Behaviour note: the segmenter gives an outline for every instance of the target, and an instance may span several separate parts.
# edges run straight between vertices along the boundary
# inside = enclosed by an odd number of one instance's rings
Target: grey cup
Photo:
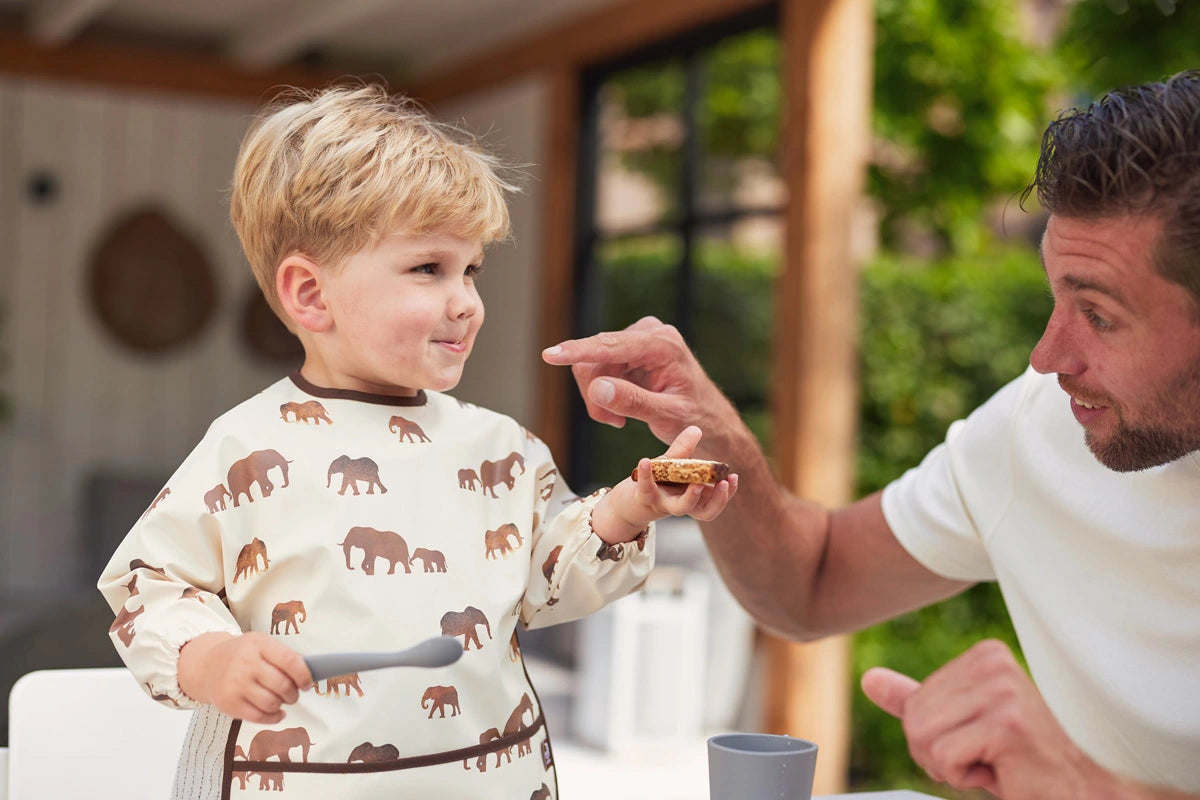
[[[708,739],[708,755],[710,800],[811,800],[814,773],[818,749],[815,743],[783,735],[752,733],[719,734]]]

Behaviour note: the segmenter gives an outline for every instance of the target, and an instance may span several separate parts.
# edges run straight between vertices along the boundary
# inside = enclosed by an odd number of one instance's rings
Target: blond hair
[[[275,288],[275,273],[280,263],[291,254],[302,254],[323,266],[338,269],[351,254],[390,234],[446,234],[487,244],[507,237],[511,228],[505,195],[516,188],[500,176],[505,167],[465,132],[434,120],[413,101],[372,84],[335,87],[313,92],[289,88],[264,109],[243,139],[237,160],[231,194],[231,218],[253,272],[270,306],[290,328]]]

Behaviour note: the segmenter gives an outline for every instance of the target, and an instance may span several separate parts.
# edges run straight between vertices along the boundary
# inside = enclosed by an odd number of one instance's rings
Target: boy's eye
[[[465,272],[466,277],[474,279],[478,277],[483,271],[483,265],[468,265]]]
[[[415,272],[427,274],[435,274],[438,269],[438,265],[435,263],[425,263],[427,264],[422,264],[414,268]]]

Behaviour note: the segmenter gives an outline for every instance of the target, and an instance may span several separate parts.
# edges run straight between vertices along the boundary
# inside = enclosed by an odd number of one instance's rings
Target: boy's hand
[[[239,636],[223,633],[204,634],[186,643],[180,652],[178,671],[180,688],[194,700],[212,705],[233,717],[261,724],[276,724],[286,716],[281,705],[297,702],[299,691],[308,689],[312,684],[311,675],[300,654],[267,635],[259,632],[250,632]]]
[[[736,491],[738,477],[735,473],[713,485],[697,484],[682,485],[670,484],[656,484],[653,479],[649,458],[642,458],[638,466],[638,480],[626,479],[613,488],[611,492],[602,499],[593,512],[593,526],[599,536],[611,544],[630,541],[651,522],[664,517],[689,515],[700,520],[711,520],[721,512]],[[690,458],[703,435],[697,426],[688,426],[677,435],[664,454],[668,458]]]

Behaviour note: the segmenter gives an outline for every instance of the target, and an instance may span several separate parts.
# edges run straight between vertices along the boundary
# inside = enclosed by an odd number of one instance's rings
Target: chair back
[[[192,712],[171,709],[149,699],[126,668],[112,668],[40,670],[22,676],[11,689],[9,705],[8,800],[79,797],[94,800],[169,797],[182,744]]]

